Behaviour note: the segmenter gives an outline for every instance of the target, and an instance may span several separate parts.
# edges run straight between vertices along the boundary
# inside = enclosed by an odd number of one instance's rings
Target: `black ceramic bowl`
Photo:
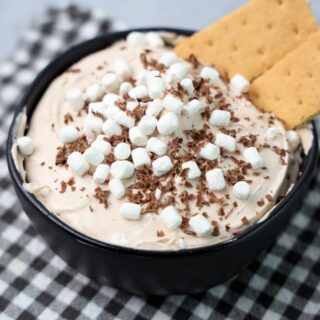
[[[9,134],[7,148],[7,159],[9,169],[16,192],[23,208],[38,231],[48,243],[51,248],[71,266],[101,284],[107,284],[136,294],[153,294],[194,293],[205,290],[234,276],[252,262],[267,248],[272,244],[277,236],[286,226],[292,215],[298,208],[305,193],[308,189],[317,162],[318,146],[317,133],[313,127],[314,139],[312,147],[308,155],[303,162],[301,174],[295,186],[290,192],[273,211],[269,218],[262,222],[253,226],[232,241],[225,243],[193,249],[186,249],[178,251],[155,251],[126,248],[102,242],[89,237],[73,229],[47,210],[33,195],[24,190],[20,175],[16,168],[10,152],[16,133],[15,122],[19,114],[26,105],[28,118],[32,116],[33,111],[39,100],[51,81],[71,65],[83,57],[113,44],[117,40],[125,38],[130,31],[126,31],[105,35],[83,43],[69,50],[53,61],[34,81],[23,98],[18,105]],[[193,31],[162,28],[153,28],[142,31],[159,30],[170,31],[189,36]]]

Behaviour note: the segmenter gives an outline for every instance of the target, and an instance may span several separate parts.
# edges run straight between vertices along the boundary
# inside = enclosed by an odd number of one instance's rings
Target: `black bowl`
[[[17,108],[9,133],[7,147],[7,160],[14,187],[24,210],[38,231],[48,243],[51,248],[71,266],[101,284],[107,284],[136,294],[155,294],[160,295],[178,293],[195,293],[205,290],[234,276],[252,262],[267,248],[271,245],[279,234],[286,226],[293,213],[297,211],[304,195],[308,189],[317,164],[318,146],[317,133],[313,124],[314,141],[310,151],[303,161],[301,174],[292,190],[280,203],[266,220],[251,227],[233,240],[225,243],[192,249],[186,249],[178,251],[156,251],[127,248],[105,243],[89,237],[70,227],[49,211],[32,195],[23,188],[21,177],[16,167],[10,151],[16,135],[15,123],[18,115],[26,105],[28,119],[50,82],[71,65],[83,57],[89,54],[109,46],[116,41],[125,38],[130,31],[111,33],[80,44],[61,55],[42,71],[29,88]],[[163,28],[149,28],[141,31],[159,30],[170,31],[189,36],[193,31]]]

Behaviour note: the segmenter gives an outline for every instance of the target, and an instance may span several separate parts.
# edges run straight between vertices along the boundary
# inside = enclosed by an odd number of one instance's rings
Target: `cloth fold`
[[[298,212],[288,224],[286,229],[271,248],[239,275],[227,282],[201,294],[163,297],[139,297],[107,287],[101,287],[69,267],[47,247],[46,243],[39,237],[22,210],[10,182],[5,161],[5,143],[15,104],[17,100],[36,75],[55,55],[82,40],[120,28],[122,25],[109,20],[101,9],[86,9],[74,4],[49,8],[43,17],[41,15],[24,33],[14,54],[0,65],[0,319],[226,319],[312,319],[320,315],[320,174],[315,178],[313,186]]]

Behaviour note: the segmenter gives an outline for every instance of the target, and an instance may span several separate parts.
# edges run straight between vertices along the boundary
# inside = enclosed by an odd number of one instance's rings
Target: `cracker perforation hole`
[[[298,99],[298,104],[300,105],[304,104],[303,103],[302,99]]]
[[[293,30],[296,35],[300,34],[299,33],[299,29],[296,27],[294,27]]]
[[[309,78],[313,78],[313,74],[310,72],[308,72],[307,75]]]
[[[278,3],[280,6],[283,5],[283,0],[278,0]]]
[[[262,48],[258,48],[257,51],[258,54],[260,55],[264,55],[264,49]]]
[[[287,76],[291,76],[291,71],[289,70],[286,72]]]
[[[238,50],[238,46],[235,44],[232,45],[232,50],[235,52],[239,51]]]
[[[281,100],[279,96],[276,95],[275,97],[275,101],[277,101],[277,102]]]
[[[207,41],[207,45],[210,47],[214,46],[213,45],[213,43],[212,39],[208,39]]]
[[[267,29],[272,30],[273,29],[273,25],[270,23],[267,24]]]
[[[247,25],[247,20],[245,19],[242,20],[242,25],[245,26]]]

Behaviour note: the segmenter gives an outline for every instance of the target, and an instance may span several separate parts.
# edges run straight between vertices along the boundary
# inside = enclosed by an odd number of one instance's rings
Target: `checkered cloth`
[[[101,287],[69,267],[57,256],[53,253],[38,235],[21,209],[11,185],[5,161],[5,142],[15,102],[35,76],[58,52],[79,41],[116,28],[114,24],[107,20],[101,11],[93,10],[85,10],[73,5],[49,9],[45,16],[26,31],[17,49],[9,60],[0,65],[0,268],[0,319],[120,319],[299,319],[319,318],[320,312],[320,175],[315,179],[313,188],[305,200],[302,207],[292,220],[288,222],[288,227],[270,250],[239,275],[226,283],[201,294],[185,296],[181,295],[165,297],[140,297],[128,294],[109,287]]]

